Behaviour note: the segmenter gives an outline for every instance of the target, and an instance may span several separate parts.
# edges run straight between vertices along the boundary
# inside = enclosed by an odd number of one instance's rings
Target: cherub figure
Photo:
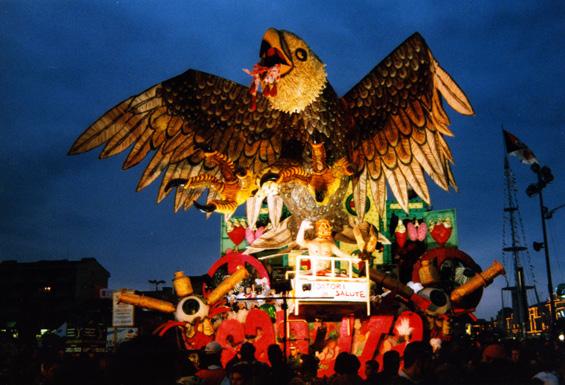
[[[326,257],[337,256],[343,258],[355,259],[355,258],[339,249],[334,240],[332,234],[332,227],[329,221],[325,219],[320,219],[315,222],[315,226],[312,225],[311,221],[307,220],[302,221],[302,222],[297,235],[296,242],[300,247],[308,249],[308,253],[310,257]],[[313,263],[316,267],[316,271],[323,274],[331,268],[331,261],[323,260],[319,261],[313,261]],[[310,240],[305,239],[305,231],[313,228],[315,229],[315,238]]]

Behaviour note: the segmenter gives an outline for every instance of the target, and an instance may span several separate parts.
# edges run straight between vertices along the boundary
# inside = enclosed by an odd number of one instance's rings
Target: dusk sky
[[[71,145],[84,129],[113,105],[149,87],[194,67],[247,85],[250,79],[242,70],[257,62],[262,33],[270,27],[290,30],[301,36],[327,65],[329,79],[340,96],[344,94],[394,48],[415,31],[421,32],[437,59],[465,91],[477,114],[466,118],[447,107],[455,137],[447,139],[455,159],[454,173],[460,192],[445,192],[433,185],[430,191],[434,209],[456,208],[460,247],[485,268],[495,259],[502,260],[504,190],[502,125],[528,145],[542,164],[552,168],[555,179],[544,191],[545,204],[551,209],[565,203],[565,87],[565,2],[561,1],[384,1],[49,1],[0,0],[0,100],[2,150],[0,154],[0,260],[29,261],[94,257],[111,273],[110,287],[148,290],[150,279],[170,280],[177,269],[192,275],[204,274],[219,254],[219,214],[208,220],[195,209],[174,215],[171,198],[156,206],[157,183],[138,193],[134,191],[144,165],[122,172],[123,154],[107,160],[98,160],[99,149],[79,156],[66,156]],[[514,157],[510,161],[517,178],[518,196],[528,244],[542,239],[538,198],[528,198],[524,191],[536,176]],[[554,284],[565,282],[565,207],[547,222]],[[532,284],[531,263],[541,299],[548,298],[543,252],[532,251],[525,261],[528,284]],[[500,289],[507,283],[500,277],[486,290],[477,315],[491,318],[500,307]]]

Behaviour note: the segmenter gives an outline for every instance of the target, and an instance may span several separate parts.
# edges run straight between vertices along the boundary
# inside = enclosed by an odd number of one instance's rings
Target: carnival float
[[[313,351],[320,360],[319,376],[331,374],[337,353],[344,351],[358,355],[362,364],[392,349],[401,352],[409,341],[428,339],[434,344],[450,338],[452,321],[458,317],[471,317],[486,285],[505,270],[496,261],[484,271],[471,257],[457,247],[456,219],[454,210],[432,211],[425,173],[442,189],[457,188],[450,166],[454,161],[444,137],[452,135],[443,101],[464,116],[475,113],[463,92],[436,60],[422,37],[416,33],[403,42],[345,95],[338,96],[327,79],[324,63],[301,38],[289,31],[270,29],[264,34],[259,51],[260,61],[249,71],[251,87],[193,69],[158,84],[116,105],[90,126],[74,143],[69,154],[78,154],[104,145],[100,158],[110,157],[131,148],[122,168],[131,168],[152,154],[136,189],[141,190],[161,177],[157,203],[174,191],[174,211],[194,206],[206,214],[222,213],[222,256],[210,267],[208,284],[193,288],[189,276],[176,271],[173,281],[177,302],[171,302],[123,291],[121,301],[172,315],[155,333],[179,332],[188,351],[201,348],[214,339],[223,346],[222,361],[227,363],[245,340],[255,344],[257,360],[267,361],[266,348],[278,342],[289,357]],[[245,204],[245,217],[235,212]],[[387,200],[387,184],[393,199]]]

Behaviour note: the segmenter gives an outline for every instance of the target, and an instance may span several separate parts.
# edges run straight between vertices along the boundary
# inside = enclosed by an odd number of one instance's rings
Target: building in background
[[[0,309],[0,328],[12,330],[24,339],[31,339],[43,330],[53,330],[65,323],[81,325],[107,322],[110,312],[111,303],[100,299],[101,289],[107,288],[110,274],[95,258],[85,258],[76,261],[59,260],[28,262],[4,261],[0,263]]]
[[[540,335],[549,333],[548,314],[549,316],[549,301],[545,301],[528,307],[528,335]],[[554,300],[554,307],[556,311],[556,317],[555,334],[558,335],[565,333],[565,298],[559,297]],[[515,336],[519,334],[519,330],[516,328],[514,318],[514,312],[510,310],[499,323],[503,325],[503,329],[507,336]]]

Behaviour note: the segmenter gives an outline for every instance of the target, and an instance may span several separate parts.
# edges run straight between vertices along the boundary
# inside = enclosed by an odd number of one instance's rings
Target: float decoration
[[[121,291],[119,297],[119,302],[130,304],[134,306],[140,307],[165,313],[174,313],[176,309],[174,305],[167,301],[157,299],[150,297],[127,292],[128,291]]]
[[[475,114],[465,94],[434,58],[424,39],[417,32],[403,42],[344,95],[339,97],[327,79],[324,63],[301,38],[291,32],[269,28],[264,35],[259,50],[260,61],[248,73],[252,78],[251,88],[192,68],[123,101],[95,121],[74,143],[68,154],[78,154],[104,145],[100,159],[131,149],[122,166],[127,170],[153,154],[137,186],[138,192],[162,177],[156,201],[160,202],[175,190],[174,211],[194,206],[208,215],[214,212],[224,214],[227,237],[233,245],[208,271],[216,287],[204,287],[202,296],[194,294],[189,280],[182,272],[175,273],[174,283],[178,304],[124,293],[119,300],[176,316],[156,331],[161,335],[171,329],[181,330],[186,349],[198,349],[214,338],[224,346],[223,362],[232,357],[245,339],[256,344],[258,359],[265,360],[265,348],[281,335],[294,351],[308,352],[308,341],[313,341],[321,361],[320,375],[331,374],[335,357],[340,349],[359,352],[362,363],[391,349],[402,351],[408,341],[430,337],[448,338],[451,318],[472,311],[485,286],[503,271],[496,264],[484,272],[469,258],[439,258],[456,250],[455,215],[428,216],[423,208],[414,216],[412,192],[421,198],[421,208],[431,203],[425,174],[443,189],[457,188],[451,170],[453,159],[444,137],[452,135],[442,99],[463,116]],[[281,309],[264,264],[250,253],[266,258],[283,255],[286,262],[295,256],[294,292],[300,294],[319,287],[330,294],[324,305],[339,301],[366,304],[366,315],[356,319],[353,311],[343,316],[340,322],[321,319],[311,331],[296,301],[293,308]],[[387,210],[387,183],[397,202],[398,211]],[[232,217],[239,205],[247,203],[247,222]],[[306,240],[304,232],[316,221],[317,238]],[[355,258],[333,240],[357,246]],[[382,266],[376,265],[374,254],[385,248]],[[268,223],[260,223],[266,200]],[[368,210],[375,210],[377,219],[368,220]],[[309,250],[309,256],[300,255],[299,246]],[[289,267],[283,262],[282,280]],[[207,202],[197,202],[204,193]],[[344,207],[348,193],[352,199]]]
[[[119,294],[118,301],[151,310],[167,313],[174,313],[175,321],[170,320],[158,328],[155,333],[162,335],[172,328],[178,328],[182,330],[182,336],[186,349],[198,349],[203,347],[212,340],[215,330],[212,324],[212,318],[231,310],[220,301],[231,290],[250,275],[243,266],[239,266],[234,273],[223,280],[215,289],[208,293],[204,297],[194,294],[190,280],[182,271],[175,272],[173,283],[178,299],[177,305],[170,302],[123,291]]]
[[[505,273],[503,265],[499,261],[494,261],[490,267],[483,272],[478,272],[471,278],[466,282],[452,291],[450,295],[451,301],[456,303],[461,301],[467,295],[471,294],[477,290],[487,286],[498,276]]]
[[[151,151],[153,155],[136,188],[142,190],[162,175],[157,201],[161,201],[175,189],[175,211],[195,205],[204,212],[221,212],[229,219],[237,207],[260,192],[264,183],[271,181],[278,185],[278,194],[292,215],[290,222],[284,222],[291,233],[280,232],[270,246],[285,246],[292,241],[302,220],[328,219],[338,232],[349,223],[341,205],[348,186],[354,185],[355,208],[364,208],[367,195],[372,196],[380,214],[384,213],[387,183],[403,210],[408,211],[408,189],[412,190],[426,202],[430,200],[424,173],[428,174],[443,189],[456,186],[450,168],[452,157],[444,138],[451,135],[448,119],[442,105],[442,98],[459,113],[471,116],[474,112],[464,93],[439,65],[422,37],[417,33],[408,38],[342,97],[337,96],[328,80],[323,62],[300,37],[290,32],[271,28],[264,33],[259,54],[260,61],[249,74],[253,77],[252,89],[214,75],[192,70],[160,83],[118,104],[90,126],[74,143],[68,153],[77,154],[105,145],[99,157],[106,158],[132,148],[123,165],[124,169],[138,165]],[[198,203],[198,199],[208,189],[208,198],[205,204]]]
[[[300,298],[300,309],[296,299],[309,294],[299,290],[310,276],[310,295],[315,292],[314,285],[317,281],[340,283],[351,282],[349,277],[345,277],[331,270],[320,277],[315,271],[315,264],[325,257],[304,255],[297,257],[293,291],[280,294],[270,289],[268,277],[255,279],[252,284],[244,284],[249,278],[249,273],[239,266],[234,273],[220,283],[206,299],[193,295],[184,274],[177,272],[173,281],[176,293],[184,295],[190,306],[177,305],[177,309],[198,308],[198,312],[192,311],[192,318],[185,318],[175,312],[176,320],[165,323],[156,331],[161,335],[172,329],[182,330],[186,349],[197,349],[213,339],[223,345],[222,362],[227,363],[238,351],[243,342],[251,342],[257,347],[256,359],[267,362],[266,349],[271,343],[288,344],[287,352],[290,359],[301,353],[305,354],[314,349],[321,362],[319,376],[331,375],[333,371],[333,362],[340,351],[348,351],[358,355],[362,362],[374,358],[380,361],[385,352],[392,349],[402,353],[408,342],[428,338],[436,344],[450,336],[452,319],[471,310],[462,307],[460,299],[475,295],[480,288],[489,283],[502,271],[496,262],[492,267],[463,283],[446,281],[450,276],[442,276],[438,270],[445,262],[452,266],[454,261],[461,261],[461,266],[480,270],[470,257],[456,249],[430,249],[414,267],[415,280],[407,285],[390,275],[373,268],[367,270],[368,278],[361,271],[359,278],[373,281],[377,287],[387,291],[381,301],[371,299],[368,309],[370,315],[355,316],[353,312],[337,316],[341,312],[334,310],[330,318],[325,319],[323,308],[343,304],[339,298],[329,298],[315,303],[320,321],[308,322],[302,309],[308,301]],[[324,246],[335,246],[327,221],[319,221],[317,238],[310,239],[314,244],[303,244],[305,248],[317,246],[320,239],[332,243]],[[216,276],[233,251],[228,251],[209,271],[210,276]],[[311,258],[310,271],[301,267],[300,258]],[[291,306],[285,313],[281,298],[289,299]],[[335,251],[329,251],[328,259],[335,263],[342,257],[333,257]],[[348,261],[361,262],[358,258],[347,256]],[[387,303],[396,303],[397,307],[387,308]],[[226,234],[234,229],[224,227]],[[312,224],[305,222],[304,231]],[[251,264],[246,264],[249,269],[255,269]],[[366,242],[360,241],[360,245],[365,247]],[[247,256],[259,263],[253,256]]]

